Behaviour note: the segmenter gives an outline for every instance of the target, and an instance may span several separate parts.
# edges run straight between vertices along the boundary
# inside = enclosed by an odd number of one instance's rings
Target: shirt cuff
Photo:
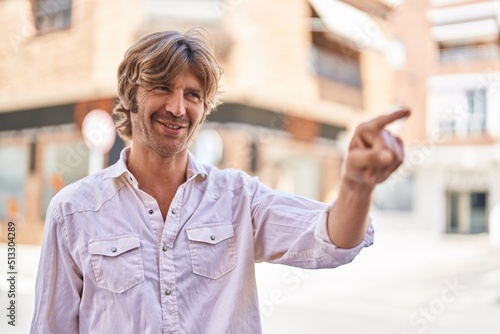
[[[352,261],[360,252],[363,248],[371,246],[374,242],[374,229],[371,218],[366,232],[361,242],[356,246],[347,249],[338,247],[332,243],[328,234],[327,221],[316,224],[314,233],[316,238],[320,241],[335,254],[335,259],[341,263],[347,263]]]

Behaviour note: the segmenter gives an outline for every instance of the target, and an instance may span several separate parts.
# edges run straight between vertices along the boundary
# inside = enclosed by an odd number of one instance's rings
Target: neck
[[[151,150],[136,148],[132,146],[127,161],[127,166],[129,170],[135,177],[141,189],[149,193],[155,197],[156,192],[161,192],[167,190],[175,192],[179,186],[185,182],[187,165],[187,151],[183,151],[171,157],[164,157]]]

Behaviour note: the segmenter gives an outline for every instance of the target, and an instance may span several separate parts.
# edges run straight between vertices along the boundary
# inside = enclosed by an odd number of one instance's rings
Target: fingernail
[[[395,105],[390,108],[390,112],[393,113],[404,111],[407,112],[408,116],[411,114],[411,109],[406,106],[400,105]]]
[[[407,106],[395,104],[390,107],[389,112],[393,113],[396,112],[403,110],[408,110],[409,108],[405,107]]]

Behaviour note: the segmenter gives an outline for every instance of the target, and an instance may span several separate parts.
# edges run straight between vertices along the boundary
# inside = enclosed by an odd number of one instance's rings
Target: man
[[[307,268],[331,268],[350,262],[361,250],[373,243],[373,230],[368,218],[371,197],[376,184],[385,180],[403,162],[403,146],[401,140],[383,129],[387,124],[410,114],[406,110],[377,118],[358,127],[350,145],[337,202],[329,205],[272,190],[240,171],[230,170],[221,171],[212,166],[199,165],[187,151],[188,143],[207,115],[217,104],[217,89],[221,71],[211,52],[195,33],[159,32],[141,38],[127,51],[118,71],[118,86],[120,101],[114,111],[117,130],[123,138],[132,142],[131,147],[124,149],[118,162],[111,167],[68,186],[56,195],[48,208],[36,292],[35,312],[31,333],[257,333],[261,332],[253,263],[263,261]]]

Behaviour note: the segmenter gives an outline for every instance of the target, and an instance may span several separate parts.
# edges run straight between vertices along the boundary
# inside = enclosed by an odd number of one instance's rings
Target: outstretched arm
[[[373,191],[376,185],[384,181],[402,164],[404,157],[404,150],[402,140],[385,129],[388,124],[410,115],[410,110],[401,110],[390,114],[381,116],[358,126],[350,143],[346,159],[345,170],[342,176],[338,198],[329,211],[328,220],[328,233],[333,244],[340,248],[352,248],[360,243],[367,229],[369,221],[368,217]]]

